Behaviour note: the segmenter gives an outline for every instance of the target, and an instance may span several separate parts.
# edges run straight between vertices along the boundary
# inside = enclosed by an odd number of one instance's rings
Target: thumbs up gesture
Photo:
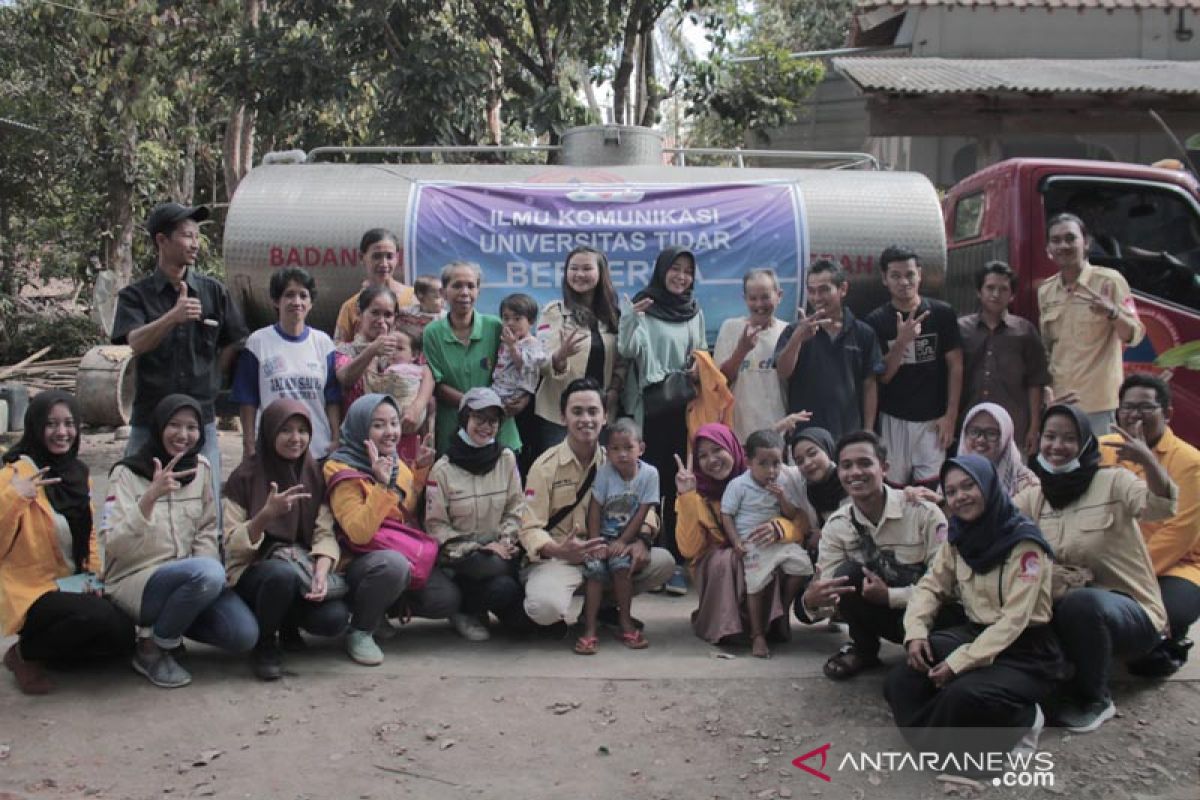
[[[190,321],[199,321],[202,316],[202,302],[197,298],[189,296],[187,282],[181,282],[179,295],[175,305],[170,312],[173,321],[178,324]]]

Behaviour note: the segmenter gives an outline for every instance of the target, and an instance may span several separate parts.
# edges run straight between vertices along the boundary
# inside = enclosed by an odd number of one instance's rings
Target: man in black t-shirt
[[[884,371],[880,377],[880,432],[889,452],[888,480],[900,485],[912,483],[931,484],[937,481],[946,450],[954,439],[962,387],[963,353],[956,313],[947,303],[920,297],[921,267],[915,252],[895,245],[884,250],[879,260],[884,282],[892,299],[869,314],[865,321],[874,329],[884,353]]]

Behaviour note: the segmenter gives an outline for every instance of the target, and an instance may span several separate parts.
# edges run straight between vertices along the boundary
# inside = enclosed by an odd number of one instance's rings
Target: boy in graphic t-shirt
[[[917,254],[906,248],[893,246],[883,250],[879,263],[891,300],[870,313],[864,320],[874,329],[884,353],[884,373],[880,376],[879,421],[880,433],[889,454],[888,482],[899,485],[936,483],[946,450],[954,439],[962,387],[963,353],[956,313],[947,303],[919,296],[922,273]]]

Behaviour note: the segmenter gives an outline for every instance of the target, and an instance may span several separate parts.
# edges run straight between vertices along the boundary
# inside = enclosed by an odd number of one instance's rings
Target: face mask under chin
[[[1045,459],[1043,455],[1039,453],[1037,459],[1040,466],[1047,472],[1053,474],[1066,474],[1074,471],[1080,467],[1080,462],[1078,458],[1075,458],[1065,464],[1058,466],[1053,465]]]

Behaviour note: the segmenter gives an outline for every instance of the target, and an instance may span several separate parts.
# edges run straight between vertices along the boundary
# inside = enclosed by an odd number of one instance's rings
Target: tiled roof
[[[912,57],[843,57],[833,59],[833,66],[862,90],[909,94],[938,94],[994,92],[1032,93],[1096,93],[1151,92],[1171,94],[1200,94],[1200,62],[1123,59],[955,59]]]
[[[1200,9],[1200,0],[859,0],[857,10],[867,10],[879,8],[932,7],[987,8],[1040,8],[1077,10],[1082,9],[1097,9],[1110,10],[1123,9],[1146,10]]]

